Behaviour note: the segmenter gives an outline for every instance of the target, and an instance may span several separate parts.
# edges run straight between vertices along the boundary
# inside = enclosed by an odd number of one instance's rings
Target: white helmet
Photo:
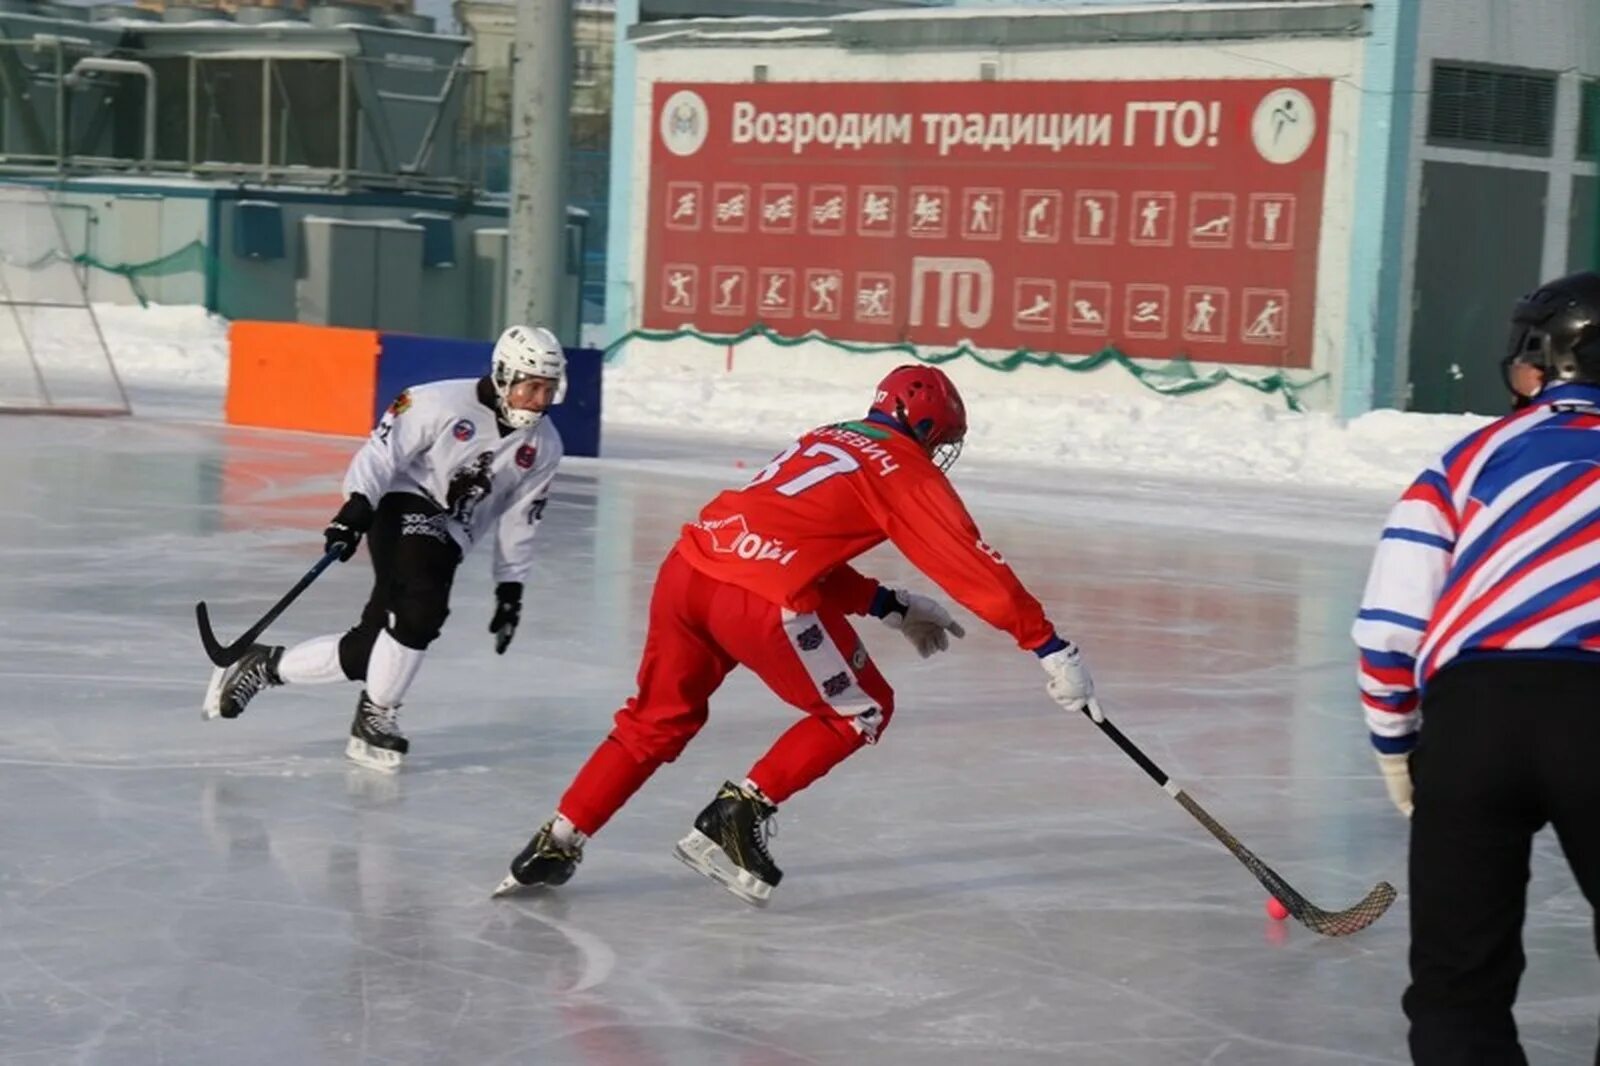
[[[508,401],[509,392],[516,383],[527,378],[548,378],[558,381],[552,403],[562,402],[566,392],[566,359],[561,344],[547,328],[515,325],[506,329],[497,340],[492,355],[491,380],[498,399],[499,417],[512,428],[527,428],[542,419],[542,412],[513,408]]]

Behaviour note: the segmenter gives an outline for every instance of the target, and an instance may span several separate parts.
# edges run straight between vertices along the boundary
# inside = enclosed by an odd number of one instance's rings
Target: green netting
[[[1292,412],[1306,410],[1299,393],[1328,379],[1326,372],[1295,379],[1281,370],[1255,377],[1221,367],[1201,375],[1186,356],[1164,361],[1152,366],[1143,365],[1112,347],[1079,357],[1021,349],[997,356],[963,343],[945,351],[928,351],[907,342],[865,343],[838,340],[816,331],[797,336],[782,335],[764,324],[756,324],[736,334],[714,334],[687,327],[674,330],[633,329],[603,349],[608,362],[632,339],[658,342],[689,338],[724,346],[735,346],[756,337],[783,348],[818,343],[853,354],[899,353],[934,366],[966,357],[999,372],[1011,372],[1024,365],[1053,367],[1084,374],[1113,362],[1150,390],[1170,397],[1202,392],[1232,382],[1268,395],[1278,393]],[[138,263],[111,263],[83,253],[70,257],[72,262],[126,278],[141,305],[149,305],[139,279],[191,272],[205,274],[211,255],[201,240],[196,240],[158,258]],[[14,265],[37,270],[66,256],[54,249],[32,262]]]
[[[108,263],[86,254],[78,254],[73,257],[74,262],[126,278],[134,294],[142,306],[148,306],[149,300],[140,282],[140,278],[154,278],[186,273],[205,275],[211,255],[202,241],[195,240],[174,251],[154,259],[139,263]]]
[[[126,278],[134,294],[142,306],[148,306],[149,300],[140,283],[140,278],[153,278],[185,273],[197,273],[204,276],[210,255],[202,241],[194,240],[178,249],[154,259],[138,263],[111,263],[85,253],[68,256],[58,249],[51,249],[32,261],[7,264],[27,270],[41,270],[55,262],[70,262]]]
[[[735,334],[711,334],[687,327],[675,330],[633,330],[604,348],[604,357],[609,362],[629,340],[670,341],[687,337],[713,344],[735,346],[756,336],[782,348],[817,342],[853,354],[899,353],[936,366],[965,356],[993,370],[1009,373],[1024,365],[1055,367],[1075,372],[1089,372],[1113,362],[1149,389],[1163,395],[1178,396],[1209,390],[1231,381],[1265,394],[1280,393],[1290,411],[1305,411],[1299,393],[1328,379],[1326,371],[1297,380],[1278,370],[1262,376],[1248,376],[1222,367],[1201,375],[1186,356],[1168,360],[1156,366],[1144,366],[1112,347],[1081,357],[1019,349],[998,357],[963,343],[950,350],[929,352],[907,342],[872,344],[840,341],[815,331],[799,336],[784,336],[760,323]]]

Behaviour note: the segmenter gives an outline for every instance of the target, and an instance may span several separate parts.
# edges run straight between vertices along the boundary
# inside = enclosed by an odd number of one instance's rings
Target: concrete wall
[[[285,259],[256,261],[233,255],[233,236],[238,210],[237,201],[225,201],[218,204],[218,272],[216,310],[227,318],[293,322],[297,318],[296,281],[306,275],[304,219],[308,217],[334,218],[351,221],[407,221],[416,211],[388,206],[364,205],[358,200],[342,203],[332,197],[317,201],[281,200]],[[471,314],[474,282],[471,253],[472,233],[481,228],[504,227],[504,217],[474,214],[455,217],[455,259],[452,267],[422,268],[421,285],[414,297],[421,316],[421,332],[443,337],[471,338],[485,335]],[[251,200],[273,200],[271,193],[256,193]],[[420,207],[415,210],[437,211],[431,207]],[[385,323],[371,323],[376,329]]]
[[[294,322],[299,316],[297,282],[305,276],[303,220],[309,216],[371,222],[407,222],[417,213],[451,216],[454,230],[453,266],[422,267],[420,287],[406,298],[411,309],[404,323],[372,323],[445,337],[488,339],[505,324],[484,319],[493,302],[480,299],[480,287],[498,283],[472,253],[477,230],[505,229],[504,209],[480,205],[465,213],[454,213],[448,200],[376,195],[312,195],[288,190],[242,190],[191,182],[75,181],[51,191],[71,255],[85,255],[104,268],[148,264],[189,247],[190,253],[173,264],[177,272],[137,272],[132,280],[109,269],[94,269],[89,273],[89,297],[98,302],[135,303],[140,299],[169,304],[203,304],[228,318]],[[284,253],[280,259],[252,259],[235,255],[235,225],[240,199],[277,202],[282,209]]]
[[[207,239],[209,201],[204,198],[175,198],[133,188],[120,192],[80,192],[69,189],[55,194],[61,220],[70,240],[72,253],[86,255],[99,264],[116,265],[148,263]],[[170,304],[200,304],[205,302],[206,288],[204,272],[191,270],[171,274],[147,273],[132,281],[124,276],[98,269],[89,271],[89,299],[99,302],[136,303],[141,292],[148,301]],[[190,261],[198,264],[202,259],[195,255]]]

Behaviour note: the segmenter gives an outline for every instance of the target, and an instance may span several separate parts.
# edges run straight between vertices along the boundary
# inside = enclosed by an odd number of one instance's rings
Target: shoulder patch
[[[398,416],[410,408],[412,401],[409,389],[400,392],[388,407],[387,413],[392,416]]]
[[[522,444],[515,454],[515,464],[522,469],[529,469],[533,467],[537,454],[537,448],[530,444]]]
[[[877,440],[890,439],[890,432],[879,426],[863,421],[850,421],[838,424],[835,428],[845,429]]]

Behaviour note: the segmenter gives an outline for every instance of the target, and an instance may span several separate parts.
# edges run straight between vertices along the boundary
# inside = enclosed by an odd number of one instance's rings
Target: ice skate
[[[682,862],[719,883],[741,899],[756,906],[766,906],[782,875],[767,849],[766,841],[775,828],[776,808],[759,796],[727,781],[714,799],[696,818],[694,829],[676,844],[675,854]]]
[[[519,888],[539,885],[558,886],[569,880],[582,857],[582,839],[563,845],[557,842],[553,834],[554,818],[544,824],[518,856],[511,863],[510,872],[491,895],[497,897]]]
[[[360,696],[346,751],[347,758],[360,765],[382,772],[393,773],[398,771],[409,748],[409,741],[400,731],[397,719],[397,708],[382,707],[374,703],[364,690]]]
[[[250,701],[263,689],[284,684],[277,672],[277,667],[283,653],[283,646],[251,645],[239,660],[229,666],[215,669],[203,704],[203,717],[207,719],[224,718],[235,718],[241,715]]]

